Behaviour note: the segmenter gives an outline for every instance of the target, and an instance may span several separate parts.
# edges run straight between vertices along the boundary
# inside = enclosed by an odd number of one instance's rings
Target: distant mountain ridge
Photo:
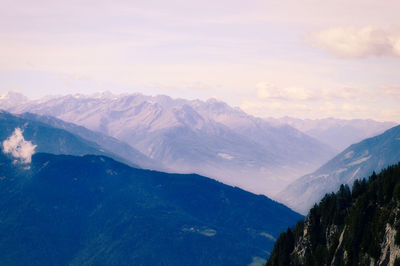
[[[25,96],[17,92],[11,91],[8,92],[2,95],[0,95],[0,103],[1,109],[5,109],[12,108],[19,105],[29,102],[29,99]]]
[[[348,120],[331,118],[321,119],[300,119],[289,117],[285,117],[281,118],[267,118],[266,120],[277,125],[286,124],[291,126],[307,134],[328,145],[338,152],[343,150],[349,146],[362,140],[368,138],[381,134],[388,129],[397,125],[397,123],[391,122],[380,122],[369,119],[354,119]]]
[[[210,179],[196,175],[179,175],[132,168],[104,156],[88,155],[81,157],[40,153],[33,155],[30,168],[13,163],[13,159],[0,152],[0,264],[9,265],[246,265],[267,257],[279,232],[292,225],[302,217],[280,203],[275,202],[264,196],[258,196],[237,188],[231,187]]]
[[[24,118],[34,121],[37,121],[48,125],[53,127],[58,128],[65,130],[82,138],[88,141],[94,142],[109,151],[121,157],[126,161],[138,166],[142,168],[154,170],[166,170],[167,168],[160,163],[153,160],[149,158],[137,150],[136,150],[126,143],[120,141],[112,137],[102,134],[98,132],[90,131],[84,127],[69,123],[51,116],[43,116],[35,114],[29,113],[24,113],[18,116]]]
[[[377,172],[386,167],[400,161],[400,126],[396,126],[375,137],[367,139],[352,145],[321,167],[315,172],[304,176],[296,180],[276,196],[276,199],[303,214],[307,213],[314,203],[318,202],[326,193],[330,193],[337,190],[341,184],[345,184],[352,185],[355,179],[363,178],[369,176],[373,171]]]
[[[108,156],[120,161],[139,168],[164,169],[160,164],[153,161],[144,155],[130,147],[130,146],[110,137],[99,134],[86,129],[54,118],[25,113],[20,115],[14,115],[5,111],[0,111],[0,143],[10,136],[16,128],[20,128],[24,131],[23,135],[34,144],[38,145],[37,152],[44,152],[56,154],[81,155],[91,154]]]
[[[234,185],[256,193],[272,195],[281,190],[296,177],[314,170],[333,156],[334,152],[328,146],[289,126],[274,126],[260,118],[253,117],[237,108],[233,108],[222,102],[212,99],[207,101],[176,99],[165,96],[145,96],[140,94],[122,95],[107,94],[83,95],[70,95],[25,102],[8,108],[9,111],[17,113],[29,112],[44,115],[50,115],[58,118],[116,138],[127,143],[152,159],[160,162],[173,171],[183,173],[197,173],[211,177],[227,184]]]

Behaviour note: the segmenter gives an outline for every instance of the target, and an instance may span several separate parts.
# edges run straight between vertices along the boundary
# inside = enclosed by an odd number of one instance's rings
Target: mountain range
[[[107,93],[88,96],[84,95],[72,95],[46,98],[33,101],[26,100],[23,96],[12,95],[11,99],[21,99],[20,104],[10,105],[0,101],[0,107],[15,113],[29,112],[42,115],[51,115],[63,120],[115,138],[128,144],[133,148],[165,166],[172,172],[187,173],[197,173],[211,177],[227,184],[238,186],[255,193],[274,195],[297,177],[313,171],[335,155],[330,147],[288,125],[274,126],[262,119],[246,114],[238,108],[233,108],[222,102],[212,99],[207,101],[175,99],[165,96],[145,96],[140,94],[126,95],[115,95]]]
[[[331,118],[321,119],[301,119],[289,117],[284,117],[282,118],[266,118],[267,121],[276,125],[289,125],[307,134],[328,145],[333,149],[338,152],[342,151],[352,144],[357,143],[365,139],[381,134],[388,129],[397,125],[395,122],[380,122],[369,119],[354,119],[348,120]]]
[[[276,199],[297,211],[304,214],[327,193],[330,193],[337,190],[341,184],[353,185],[354,180],[366,177],[388,166],[396,163],[400,161],[400,126],[396,126],[379,135],[352,145],[336,156],[313,173],[304,176],[296,180],[276,196]]]
[[[122,95],[105,94],[56,96],[32,101],[16,92],[0,97],[0,114],[0,139],[3,152],[0,158],[0,264],[13,265],[150,265],[262,265],[275,247],[268,265],[298,265],[328,262],[333,265],[346,263],[395,262],[397,252],[391,243],[397,239],[396,231],[400,226],[395,200],[400,190],[396,180],[399,167],[390,167],[377,177],[375,173],[400,160],[400,126],[395,126],[381,134],[351,145],[315,171],[292,182],[299,173],[314,170],[324,162],[338,149],[358,138],[377,134],[393,124],[366,120],[349,121],[333,119],[316,120],[278,119],[263,119],[254,117],[215,99],[206,101],[175,99],[166,96]],[[285,206],[265,196],[253,194],[242,189],[271,196],[304,215],[311,209],[306,219],[276,239],[278,235],[304,217]],[[195,174],[172,174],[172,172],[205,174],[224,183]],[[373,235],[371,239],[354,235]],[[371,174],[370,180],[358,181]],[[364,219],[360,230],[355,227]],[[340,141],[332,140],[334,136],[344,139]],[[321,203],[310,208],[321,199]]]
[[[29,113],[23,113],[17,116],[32,121],[36,121],[45,124],[49,126],[67,131],[87,141],[94,142],[105,150],[117,155],[130,164],[141,168],[157,170],[164,170],[169,169],[160,163],[153,160],[137,150],[133,148],[128,144],[117,139],[101,133],[92,131],[84,127],[69,123],[51,116],[45,116]],[[51,152],[50,150],[45,152]]]

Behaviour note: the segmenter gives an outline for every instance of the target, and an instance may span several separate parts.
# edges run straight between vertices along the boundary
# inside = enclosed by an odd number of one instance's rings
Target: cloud
[[[298,100],[306,100],[311,98],[313,93],[309,90],[301,87],[289,87],[281,88],[266,82],[261,82],[257,84],[256,83],[257,93],[258,97],[262,99],[266,99],[270,98],[273,99]]]
[[[243,101],[240,107],[245,111],[260,117],[279,117],[290,116],[292,117],[314,119],[331,117],[347,119],[362,118],[370,118],[369,113],[372,109],[367,106],[361,105],[356,103],[346,102],[317,101],[313,104],[305,103],[291,103],[289,104],[281,102],[252,100]],[[375,114],[382,116],[378,118],[384,118],[383,109],[376,110],[374,109]]]
[[[317,88],[311,89],[298,86],[291,86],[285,87],[277,86],[267,82],[260,82],[256,84],[257,94],[258,99],[265,100],[275,100],[296,102],[301,101],[329,100],[348,99],[350,98],[355,99],[358,95],[369,93],[365,90],[357,87],[345,87],[323,88]]]
[[[383,85],[382,87],[384,91],[384,93],[391,97],[398,98],[396,99],[400,100],[400,85]]]
[[[6,154],[10,154],[21,162],[26,164],[31,162],[31,158],[34,153],[35,153],[35,149],[38,145],[33,145],[30,141],[26,141],[23,136],[22,131],[20,128],[15,128],[13,134],[2,143],[3,148],[3,152]]]
[[[267,82],[258,82],[252,95],[250,94],[243,98],[240,107],[245,111],[251,114],[262,117],[279,117],[288,116],[302,118],[309,118],[313,119],[331,117],[347,119],[353,119],[357,118],[364,119],[370,118],[382,121],[392,121],[399,122],[400,115],[398,105],[400,97],[400,88],[397,84],[391,85],[377,85],[369,87],[354,86],[354,84],[343,84],[342,86],[312,87],[290,87],[290,83],[285,83],[289,87],[272,85]]]
[[[400,30],[385,30],[378,28],[369,26],[367,27],[335,27],[315,32],[307,37],[306,41],[310,46],[324,50],[335,56],[346,58],[356,58],[379,57],[400,57]]]

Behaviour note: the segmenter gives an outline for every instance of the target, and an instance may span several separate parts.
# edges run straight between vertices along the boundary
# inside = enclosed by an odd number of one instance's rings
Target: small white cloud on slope
[[[2,143],[3,151],[6,154],[11,154],[14,158],[18,159],[22,163],[30,163],[32,155],[35,153],[35,149],[38,145],[33,145],[31,141],[26,141],[23,136],[22,131],[20,128],[15,128],[13,134]]]

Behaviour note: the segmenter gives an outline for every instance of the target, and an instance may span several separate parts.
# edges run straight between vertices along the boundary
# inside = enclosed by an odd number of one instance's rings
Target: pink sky
[[[0,1],[0,94],[15,89],[35,99],[49,94],[90,93],[101,90],[109,90],[113,92],[139,92],[147,94],[165,94],[175,97],[206,99],[216,97],[255,115],[277,117],[286,115],[304,118],[319,118],[331,116],[342,118],[369,118],[400,122],[400,36],[399,1],[340,0],[332,1],[231,1],[120,1]]]

